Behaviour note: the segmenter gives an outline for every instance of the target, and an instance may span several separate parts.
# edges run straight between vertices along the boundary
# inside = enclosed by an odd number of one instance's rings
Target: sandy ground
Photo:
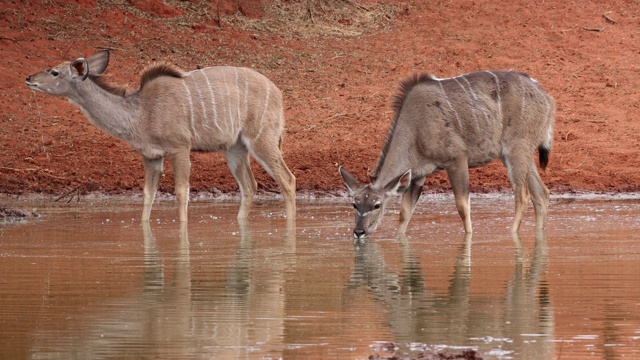
[[[286,161],[296,177],[299,192],[332,193],[344,189],[336,169],[342,164],[363,181],[374,166],[391,120],[390,98],[401,79],[414,72],[430,72],[442,78],[483,69],[516,69],[532,75],[558,102],[551,163],[543,178],[553,192],[627,192],[640,190],[637,147],[640,141],[640,123],[635,119],[639,107],[640,9],[635,1],[477,1],[273,0],[203,1],[155,0],[3,0],[0,5],[0,194],[91,192],[114,194],[140,191],[144,180],[140,156],[122,141],[98,130],[75,107],[63,99],[30,91],[23,82],[26,76],[65,61],[88,55],[101,48],[110,48],[112,56],[106,74],[111,83],[124,84],[132,91],[138,88],[140,71],[155,61],[166,61],[186,70],[215,65],[251,66],[270,78],[285,94],[287,128],[283,145]],[[192,192],[237,192],[237,187],[220,154],[192,154]],[[471,172],[471,189],[476,192],[510,191],[507,175],[501,163],[495,162]],[[262,192],[278,191],[274,181],[254,162],[253,169]],[[448,191],[449,185],[443,172],[429,177],[424,191]],[[173,192],[172,170],[168,163],[159,190]]]

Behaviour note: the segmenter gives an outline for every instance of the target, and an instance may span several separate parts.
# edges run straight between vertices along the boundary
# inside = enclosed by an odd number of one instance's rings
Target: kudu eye
[[[376,210],[380,209],[381,208],[381,204],[377,203],[379,204],[375,204],[373,208]]]
[[[60,73],[56,70],[50,70],[50,74],[55,77],[57,77],[59,74]]]
[[[354,203],[352,204],[353,208],[357,210],[357,205]]]

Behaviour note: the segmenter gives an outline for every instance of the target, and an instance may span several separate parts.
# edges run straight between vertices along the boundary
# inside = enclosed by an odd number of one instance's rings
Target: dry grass
[[[222,20],[235,26],[254,31],[278,32],[287,36],[292,36],[309,38],[321,36],[346,37],[358,36],[368,31],[381,30],[390,25],[401,12],[406,10],[399,6],[381,2],[372,4],[362,4],[354,0],[275,0],[263,6],[264,15],[260,20],[250,19],[240,16],[227,16]]]

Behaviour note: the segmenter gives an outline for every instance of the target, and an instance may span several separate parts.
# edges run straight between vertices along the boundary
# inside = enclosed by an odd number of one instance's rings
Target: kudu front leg
[[[413,179],[408,189],[404,192],[402,197],[400,213],[399,220],[399,224],[397,232],[398,235],[402,235],[406,233],[406,229],[411,218],[417,202],[421,194],[422,189],[426,178],[426,176],[421,177]]]
[[[187,211],[189,199],[189,182],[191,166],[190,159],[190,150],[185,150],[176,153],[171,157],[172,161],[175,183],[175,192],[177,203],[178,203],[179,217],[180,222],[184,222],[188,221],[188,211]]]
[[[160,179],[163,171],[163,164],[164,158],[159,158],[153,159],[143,158],[144,174],[143,203],[142,221],[146,222],[150,220],[151,209],[153,204]]]
[[[472,228],[470,204],[469,179],[468,163],[466,158],[461,158],[456,160],[456,163],[447,169],[448,178],[454,194],[456,206],[460,217],[463,222],[464,228],[466,233],[472,233]]]

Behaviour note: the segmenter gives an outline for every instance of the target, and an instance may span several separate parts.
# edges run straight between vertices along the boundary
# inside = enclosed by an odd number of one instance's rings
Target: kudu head
[[[73,94],[75,86],[86,79],[90,75],[99,75],[106,69],[109,59],[109,54],[108,50],[100,50],[92,55],[88,58],[79,58],[71,62],[64,62],[57,66],[26,77],[26,84],[30,89],[44,92],[52,95],[69,96]]]
[[[360,184],[351,174],[347,172],[344,168],[340,167],[339,171],[341,176],[353,199],[353,207],[355,211],[355,218],[354,237],[360,239],[374,233],[380,223],[384,213],[385,205],[391,196],[402,193],[407,190],[411,181],[411,170],[407,170],[405,173],[385,184],[379,185],[376,182],[365,185]]]

